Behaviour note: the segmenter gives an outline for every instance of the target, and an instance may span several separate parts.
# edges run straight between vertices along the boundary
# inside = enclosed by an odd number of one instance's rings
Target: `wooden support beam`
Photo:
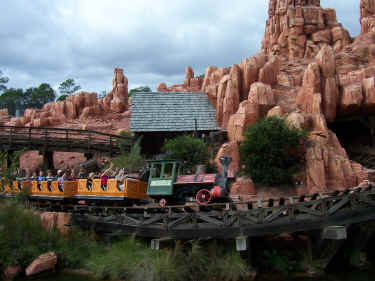
[[[169,237],[163,237],[165,238],[153,239],[151,241],[151,249],[154,250],[160,250],[161,243],[173,241],[175,240]]]
[[[236,242],[236,250],[240,252],[241,251],[246,251],[248,248],[249,241],[247,236],[238,236],[238,238],[237,236],[235,240]]]

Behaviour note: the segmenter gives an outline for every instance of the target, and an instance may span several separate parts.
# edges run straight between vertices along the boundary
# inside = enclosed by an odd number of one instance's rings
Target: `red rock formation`
[[[332,9],[324,9],[320,7],[320,0],[270,0],[269,9],[269,17],[266,24],[265,37],[262,43],[262,48],[265,53],[269,55],[279,54],[293,58],[313,58],[324,45],[330,45],[337,42],[335,51],[339,51],[346,45],[350,43],[350,38],[347,33],[336,20],[336,12]],[[333,37],[333,28],[337,34]],[[343,33],[339,37],[338,33]]]
[[[361,30],[362,34],[375,31],[375,1],[373,0],[361,0],[360,5],[360,14]]]
[[[129,108],[128,103],[128,80],[123,74],[123,70],[118,68],[114,70],[113,88],[111,92],[107,94],[104,98],[98,99],[96,93],[81,92],[67,97],[65,101],[53,102],[45,104],[42,109],[25,109],[24,116],[17,118],[12,118],[8,124],[10,125],[19,126],[45,127],[52,126],[54,127],[63,126],[74,128],[76,120],[80,125],[83,122],[90,123],[94,120],[100,119],[104,120],[113,119],[113,114],[122,114]],[[122,116],[115,117],[118,119],[124,118]],[[114,128],[116,131],[118,128]]]
[[[374,173],[351,161],[334,133],[328,129],[327,122],[334,122],[337,117],[361,114],[373,114],[375,107],[375,0],[361,0],[361,12],[362,34],[353,41],[349,34],[337,20],[335,11],[331,9],[322,9],[319,0],[269,0],[269,17],[266,24],[265,34],[261,51],[252,57],[244,59],[240,64],[227,68],[207,67],[201,90],[207,94],[210,101],[216,108],[217,121],[223,130],[227,130],[230,142],[223,145],[218,154],[219,156],[226,153],[234,158],[232,167],[239,168],[237,146],[237,142],[242,141],[242,135],[247,126],[255,123],[257,119],[267,116],[285,117],[289,125],[310,131],[310,143],[305,154],[306,164],[304,171],[295,176],[306,185],[302,192],[313,192],[341,188],[353,187],[365,179],[369,179]],[[189,69],[185,81],[186,85],[193,72]]]
[[[69,232],[70,228],[66,225],[70,223],[71,214],[67,213],[59,212],[44,212],[40,214],[41,221],[43,226],[46,231],[51,231],[56,227],[61,233],[65,234]]]
[[[159,84],[158,89],[157,87],[158,92],[197,92],[201,91],[202,86],[203,82],[203,78],[199,77],[195,77],[193,69],[189,66],[186,69],[184,84],[173,85],[169,87],[167,87],[166,83],[162,82]]]
[[[254,184],[251,178],[247,177],[243,176],[245,177],[238,177],[231,187],[230,196],[234,201],[250,201],[256,194],[256,192]]]
[[[35,274],[53,269],[57,263],[57,257],[55,253],[54,252],[50,252],[41,255],[37,258],[26,268],[25,272],[26,276],[34,275]]]
[[[3,274],[4,280],[12,280],[22,272],[22,267],[19,265],[12,265],[14,266],[9,266],[4,269]]]

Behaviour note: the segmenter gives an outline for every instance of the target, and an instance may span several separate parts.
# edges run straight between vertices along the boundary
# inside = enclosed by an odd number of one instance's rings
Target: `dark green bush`
[[[173,139],[167,140],[162,147],[162,151],[167,152],[167,158],[177,160],[184,161],[187,166],[191,168],[198,164],[206,164],[209,158],[209,152],[208,145],[202,140],[189,135],[183,135],[177,137]]]
[[[241,163],[244,167],[244,172],[252,178],[254,182],[269,185],[285,184],[292,183],[292,177],[301,167],[304,161],[304,147],[307,137],[307,133],[302,130],[288,126],[283,118],[270,117],[259,121],[255,124],[247,128],[244,134],[244,139],[239,147]]]

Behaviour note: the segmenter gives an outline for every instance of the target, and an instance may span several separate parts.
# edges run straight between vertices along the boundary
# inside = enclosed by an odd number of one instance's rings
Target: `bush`
[[[241,162],[244,167],[244,172],[252,178],[254,182],[269,185],[285,184],[292,183],[292,177],[300,168],[304,160],[304,144],[307,138],[307,133],[303,130],[287,126],[285,120],[275,117],[271,117],[259,121],[255,124],[249,127],[244,133],[244,139],[239,147]]]
[[[26,210],[13,202],[2,204],[0,208],[0,270],[9,265],[20,265],[24,267],[28,266],[35,258],[42,254],[50,251],[54,251],[58,257],[59,266],[66,266],[78,268],[82,265],[82,261],[89,255],[92,249],[96,247],[96,243],[91,241],[88,237],[88,234],[74,229],[65,237],[56,229],[50,232],[46,232],[43,227],[39,216],[34,214],[30,210]]]
[[[167,152],[167,158],[177,160],[184,161],[187,167],[191,168],[198,164],[207,164],[209,157],[209,150],[207,144],[202,140],[198,138],[193,137],[189,135],[183,135],[177,137],[173,139],[167,140],[162,147],[162,151]]]
[[[145,164],[145,160],[143,156],[141,154],[141,145],[140,147],[141,138],[139,138],[132,147],[130,151],[131,152],[127,152],[123,150],[122,150],[120,155],[112,160],[115,167],[121,168],[124,168],[125,172],[128,173],[138,172],[144,165]]]

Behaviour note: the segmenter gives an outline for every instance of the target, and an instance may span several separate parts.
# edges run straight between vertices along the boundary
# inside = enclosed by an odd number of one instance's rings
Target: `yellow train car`
[[[36,199],[60,200],[72,198],[76,195],[78,186],[78,181],[67,181],[60,185],[57,181],[42,181],[40,182],[36,181],[32,181],[31,186],[30,197]]]
[[[13,197],[20,193],[22,189],[22,187],[21,182],[15,181],[13,181],[11,185],[7,184],[4,187],[2,191],[2,195],[6,197]]]
[[[147,200],[151,198],[147,194],[147,183],[136,179],[127,178],[122,182],[117,181],[116,179],[108,179],[106,186],[102,186],[100,179],[93,179],[92,181],[87,179],[82,179],[78,180],[78,189],[77,193],[73,198],[82,199],[114,200],[116,201],[128,199],[141,200]]]

